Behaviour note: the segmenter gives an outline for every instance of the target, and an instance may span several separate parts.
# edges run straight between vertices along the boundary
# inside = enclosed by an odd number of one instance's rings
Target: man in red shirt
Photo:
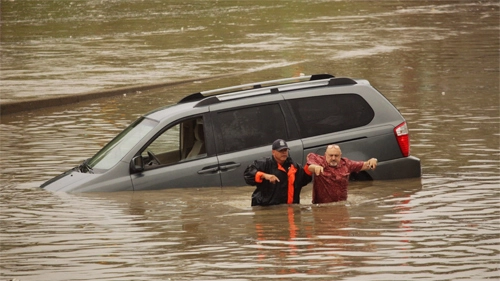
[[[349,181],[349,175],[353,172],[358,172],[370,169],[375,169],[377,165],[377,159],[372,158],[364,162],[362,161],[355,161],[342,157],[341,148],[337,145],[329,145],[326,150],[324,157],[310,152],[307,156],[308,170],[314,174],[312,201],[313,204],[334,202],[347,200],[347,189]]]

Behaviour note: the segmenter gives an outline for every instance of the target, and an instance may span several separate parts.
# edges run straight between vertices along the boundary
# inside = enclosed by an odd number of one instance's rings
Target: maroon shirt
[[[342,158],[339,164],[335,167],[330,166],[326,161],[325,157],[310,152],[307,156],[307,163],[309,164],[321,165],[324,169],[324,173],[318,176],[314,175],[312,202],[313,204],[334,202],[347,200],[347,191],[350,173],[362,171],[361,170],[364,164],[364,161],[354,161],[346,158]]]

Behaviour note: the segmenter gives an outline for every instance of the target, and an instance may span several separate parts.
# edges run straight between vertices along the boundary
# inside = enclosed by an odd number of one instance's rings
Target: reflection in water
[[[280,279],[285,280],[475,280],[498,279],[499,234],[499,140],[498,1],[467,2],[373,1],[338,1],[242,2],[226,1],[193,3],[140,1],[78,1],[70,3],[53,1],[2,1],[1,100],[89,91],[94,89],[235,72],[247,72],[242,75],[66,106],[1,117],[0,131],[0,278],[8,280],[242,280]],[[71,194],[48,193],[35,187],[42,182],[86,160],[138,116],[161,105],[169,105],[189,93],[242,83],[328,71],[335,75],[367,78],[399,108],[409,124],[413,154],[422,159],[423,179],[350,183],[348,202],[311,206],[311,186],[303,188],[301,206],[249,207],[253,187],[230,188],[182,189],[142,192]]]
[[[376,276],[393,275],[395,269],[408,271],[404,278],[433,278],[434,274],[446,273],[458,278],[465,273],[453,273],[455,265],[443,263],[447,258],[471,266],[483,276],[495,276],[494,265],[489,262],[498,252],[495,245],[498,227],[487,222],[498,216],[498,211],[484,209],[482,204],[493,204],[496,198],[485,201],[481,194],[494,191],[494,187],[482,184],[478,190],[469,190],[474,185],[439,187],[450,180],[442,180],[430,189],[423,189],[419,179],[393,182],[352,183],[349,202],[318,205],[283,205],[271,207],[250,207],[250,197],[253,187],[234,188],[178,189],[144,192],[97,193],[77,195],[48,193],[38,189],[18,188],[13,191],[2,190],[2,202],[9,202],[8,209],[2,204],[1,211],[3,224],[2,241],[9,241],[8,246],[2,246],[1,266],[11,277],[22,276],[24,280],[37,280],[41,276],[57,280],[79,279],[108,280],[110,274],[116,278],[132,278],[139,280],[189,279],[218,278],[266,279],[281,276],[285,278],[302,278],[306,276],[327,280],[333,277]],[[478,204],[469,202],[475,196]],[[427,268],[423,274],[420,266]]]

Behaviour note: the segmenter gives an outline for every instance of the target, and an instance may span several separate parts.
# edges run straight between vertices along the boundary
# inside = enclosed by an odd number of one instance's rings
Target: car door
[[[209,139],[214,137],[207,128],[207,123],[204,117],[200,115],[187,118],[169,125],[152,139],[138,154],[143,165],[143,171],[134,173],[130,176],[135,190],[150,190],[185,187],[208,187],[221,186],[217,157],[208,143],[214,143]]]
[[[300,140],[288,140],[289,133],[289,129],[285,120],[282,107],[278,101],[235,107],[228,109],[217,110],[211,112],[211,119],[214,120],[217,157],[219,162],[219,166],[222,186],[241,186],[246,185],[243,175],[245,168],[256,160],[266,157],[271,157],[271,145],[274,140],[279,139],[285,139],[291,149],[291,153],[295,153],[299,158],[302,152],[302,145]]]

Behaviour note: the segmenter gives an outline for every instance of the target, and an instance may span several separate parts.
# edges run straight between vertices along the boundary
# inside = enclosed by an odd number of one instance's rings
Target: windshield
[[[150,131],[158,124],[156,121],[141,117],[133,123],[118,135],[89,160],[87,164],[90,168],[101,169],[109,169],[115,165]]]

